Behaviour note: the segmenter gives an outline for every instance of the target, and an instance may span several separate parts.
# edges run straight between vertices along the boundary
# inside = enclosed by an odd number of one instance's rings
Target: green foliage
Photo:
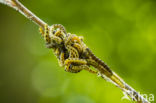
[[[155,14],[156,6],[156,2],[152,0],[81,0],[26,0],[20,1],[41,18],[50,24],[62,24],[67,28],[67,32],[76,33],[77,35],[84,36],[84,41],[92,50],[99,57],[103,60],[129,84],[143,94],[156,94],[156,85],[155,81],[156,67],[156,35],[155,37],[156,31],[155,29],[156,25],[156,12]],[[120,101],[123,95],[121,91],[113,85],[104,81],[100,78],[85,71],[76,74],[72,74],[64,71],[64,68],[59,67],[57,60],[52,51],[45,48],[44,42],[41,37],[38,31],[37,32],[38,27],[25,18],[20,14],[9,8],[3,5],[0,5],[0,37],[0,48],[1,46],[0,55],[0,103],[131,103],[127,100]]]

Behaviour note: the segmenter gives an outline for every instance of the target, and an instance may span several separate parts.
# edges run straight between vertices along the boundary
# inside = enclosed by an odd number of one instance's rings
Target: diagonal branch
[[[106,73],[103,73],[103,72],[99,70],[101,72],[100,75],[103,78],[108,81],[109,81],[114,84],[128,95],[134,100],[132,101],[136,101],[138,103],[151,103],[149,102],[138,93],[131,87],[119,77],[116,73],[112,72],[114,74],[110,76],[106,75]],[[27,18],[35,23],[43,29],[45,28],[43,27],[47,24],[43,21],[29,10],[22,4],[17,0],[0,0],[0,3],[2,3],[6,5],[11,7],[12,8],[16,10],[22,14]],[[107,72],[109,72],[108,70]]]
[[[13,8],[22,14],[27,18],[35,23],[39,26],[43,28],[44,30],[44,26],[46,23],[42,20],[29,10],[22,4],[17,0],[0,0],[0,3],[2,3],[11,7],[12,8]]]

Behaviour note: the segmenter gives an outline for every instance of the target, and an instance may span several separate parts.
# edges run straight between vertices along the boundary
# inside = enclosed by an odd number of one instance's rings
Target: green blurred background
[[[66,27],[67,31],[79,35],[84,36],[85,42],[92,50],[99,57],[103,60],[130,85],[143,94],[156,94],[156,51],[156,0],[20,0],[24,5],[49,24],[55,24],[57,23],[62,24]],[[85,71],[75,74],[69,73],[64,71],[64,68],[59,67],[57,60],[52,51],[47,49],[38,31],[38,27],[16,11],[4,5],[0,5],[0,103],[132,103],[127,100],[121,100],[123,94],[120,89],[98,77]]]

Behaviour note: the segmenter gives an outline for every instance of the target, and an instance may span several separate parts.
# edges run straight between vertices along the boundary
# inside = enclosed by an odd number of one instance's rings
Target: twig
[[[22,4],[17,0],[0,0],[0,3],[6,4],[6,5],[11,7],[12,8],[13,8],[22,14],[27,18],[35,23],[39,26],[43,28],[43,30],[46,23],[42,20],[29,10]]]
[[[139,103],[151,103],[148,101],[144,98],[132,88],[121,79],[116,73],[112,72],[112,75],[108,75],[105,73],[100,69],[99,68],[100,74],[100,76],[106,80],[109,81],[114,84],[124,92],[128,95],[135,101]],[[46,23],[43,21],[29,10],[17,0],[0,0],[0,3],[6,4],[6,5],[11,7],[12,8],[13,8],[22,14],[27,18],[30,20],[31,20],[43,29],[44,29],[44,27]],[[104,72],[111,72],[107,70],[107,71]]]
[[[112,83],[122,90],[126,96],[127,95],[130,96],[132,100],[137,102],[138,103],[151,103],[149,101],[142,96],[131,87],[124,81],[115,73],[113,71],[113,75],[111,76],[106,76],[105,74],[101,74],[101,77],[107,81],[108,81]]]

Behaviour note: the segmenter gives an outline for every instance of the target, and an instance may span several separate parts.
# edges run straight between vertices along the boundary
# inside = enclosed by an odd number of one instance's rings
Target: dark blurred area
[[[23,4],[43,20],[49,24],[62,24],[66,27],[67,31],[84,37],[85,42],[99,58],[103,60],[130,85],[142,94],[147,94],[148,96],[156,94],[156,81],[155,83],[156,74],[156,4],[155,0],[81,0],[20,0]],[[64,71],[64,68],[59,67],[57,60],[52,51],[47,49],[36,25],[14,10],[4,5],[0,4],[0,78],[0,103],[132,103],[128,100],[122,100],[123,94],[120,89],[98,77],[87,72],[83,71],[77,74],[72,74]]]

